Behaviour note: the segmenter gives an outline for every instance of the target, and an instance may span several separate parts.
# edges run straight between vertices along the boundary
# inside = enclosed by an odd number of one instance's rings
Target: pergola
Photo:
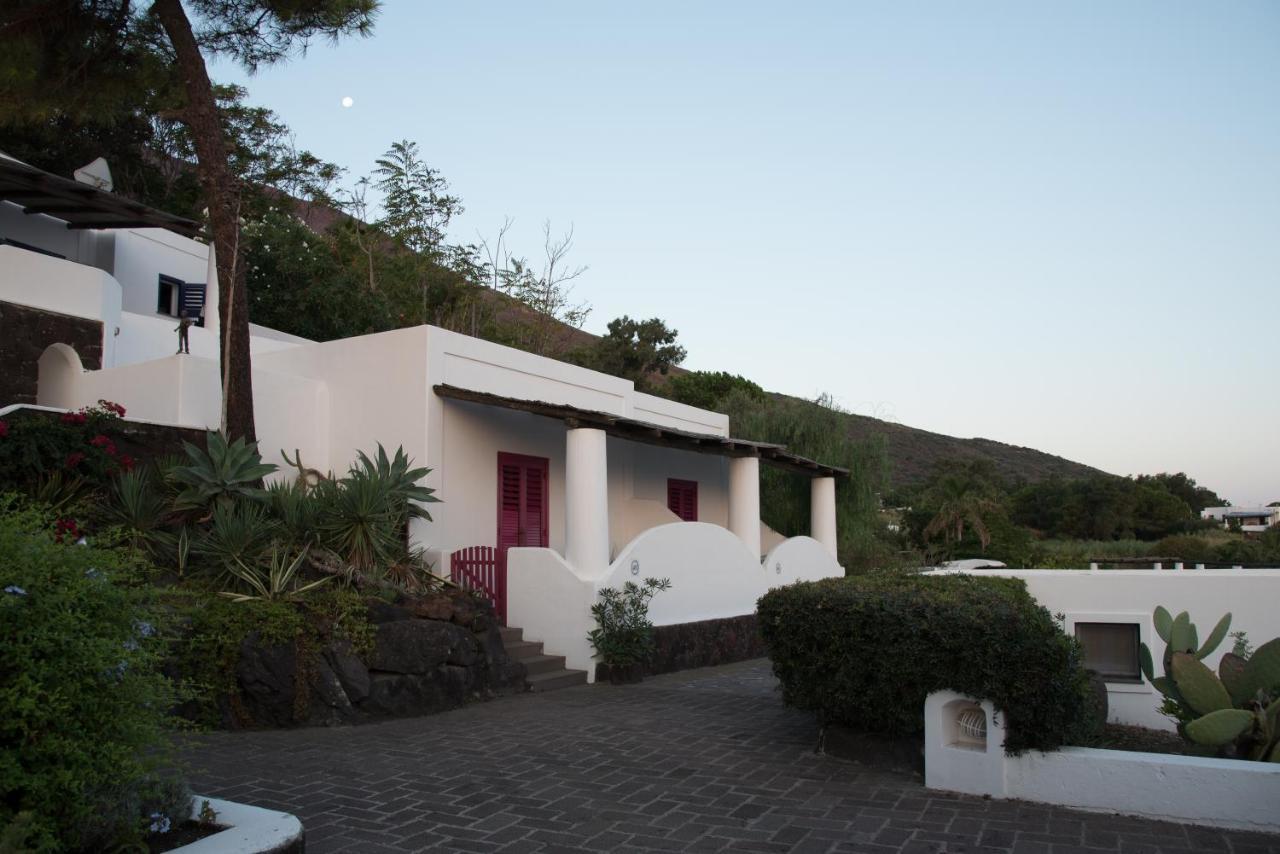
[[[11,158],[0,156],[0,200],[11,202],[21,207],[27,215],[45,214],[64,221],[71,229],[92,229],[148,227],[161,228],[189,237],[195,237],[203,228],[198,222],[161,211],[123,197],[71,179],[61,177],[27,165]]]
[[[575,566],[607,566],[609,556],[606,436],[612,436],[642,443],[729,457],[729,529],[756,552],[761,546],[759,467],[761,461],[811,478],[811,533],[834,557],[836,550],[835,478],[849,476],[849,470],[790,453],[783,445],[685,431],[622,416],[560,404],[504,396],[439,383],[432,388],[438,397],[523,412],[563,421],[566,427],[566,516],[568,520],[565,558]]]

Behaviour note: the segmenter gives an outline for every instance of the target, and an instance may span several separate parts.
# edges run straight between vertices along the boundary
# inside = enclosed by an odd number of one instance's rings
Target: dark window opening
[[[195,321],[196,326],[204,327],[204,308],[206,289],[205,283],[187,283],[163,274],[159,276],[157,307],[157,313],[177,318],[184,313]]]
[[[697,500],[697,481],[674,479],[668,479],[667,508],[683,521],[694,522],[698,521]]]
[[[1086,669],[1095,670],[1105,681],[1114,682],[1142,683],[1142,678],[1139,660],[1140,634],[1139,625],[1130,623],[1095,623],[1081,622],[1075,624],[1075,634],[1083,649]]]

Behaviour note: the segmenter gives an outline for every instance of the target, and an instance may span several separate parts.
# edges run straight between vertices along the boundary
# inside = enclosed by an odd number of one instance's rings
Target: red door
[[[547,547],[549,543],[548,522],[548,481],[549,459],[504,453],[498,453],[498,495],[497,546],[500,559],[504,563],[507,549],[514,546]]]

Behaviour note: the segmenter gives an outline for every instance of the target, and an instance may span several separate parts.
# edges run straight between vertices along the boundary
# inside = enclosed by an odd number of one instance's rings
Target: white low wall
[[[1152,618],[1156,606],[1162,605],[1174,614],[1187,610],[1204,638],[1220,618],[1229,611],[1233,615],[1231,631],[1244,630],[1255,647],[1280,635],[1280,617],[1275,604],[1280,601],[1280,569],[1220,570],[1052,570],[996,569],[970,572],[975,575],[995,575],[1022,579],[1033,597],[1051,613],[1065,615],[1067,634],[1074,634],[1076,622],[1121,622],[1138,624],[1141,639],[1151,649],[1159,670],[1164,644],[1155,633]],[[1172,730],[1175,724],[1157,711],[1163,697],[1146,683],[1108,683],[1109,718],[1112,722]],[[1229,638],[1204,662],[1215,670],[1222,655],[1231,650],[1232,642]],[[938,570],[938,574],[957,574],[958,570]]]
[[[1071,747],[1048,753],[1030,752],[1017,756],[1005,755],[1003,718],[989,703],[948,691],[931,693],[925,704],[926,785],[930,788],[1000,798],[1029,800],[1090,811],[1133,815],[1148,818],[1268,832],[1280,831],[1280,764]],[[957,738],[955,716],[960,709],[979,705],[985,715],[987,734],[985,747],[966,744]]]
[[[719,526],[706,523],[673,523],[646,530],[620,551],[618,557],[600,575],[587,578],[551,549],[518,548],[508,551],[508,624],[523,628],[527,638],[542,641],[548,654],[565,655],[570,668],[585,669],[593,680],[595,661],[586,635],[595,625],[589,610],[602,588],[620,588],[628,581],[642,582],[645,578],[670,578],[673,587],[652,599],[649,618],[656,625],[669,625],[754,614],[757,600],[769,589],[800,581],[843,576],[843,570],[820,543],[807,537],[792,538],[776,546],[762,563],[734,534]]]
[[[7,245],[0,245],[0,300],[53,312],[103,322],[102,363],[106,367],[115,364],[116,332],[120,322],[122,295],[121,285],[115,278],[99,269]]]

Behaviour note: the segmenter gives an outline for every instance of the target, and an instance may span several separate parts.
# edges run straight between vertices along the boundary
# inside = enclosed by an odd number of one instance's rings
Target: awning
[[[106,191],[32,167],[7,157],[0,157],[0,199],[21,206],[26,214],[45,214],[64,221],[73,229],[101,228],[105,229],[150,227],[161,228],[189,237],[195,237],[203,228],[198,222],[161,211]]]
[[[589,427],[603,430],[608,434],[632,441],[690,451],[733,457],[754,456],[769,464],[813,477],[848,477],[848,469],[822,463],[791,453],[782,445],[685,431],[607,413],[577,408],[572,406],[508,397],[441,384],[432,387],[439,397],[509,409],[561,420],[571,427]]]

